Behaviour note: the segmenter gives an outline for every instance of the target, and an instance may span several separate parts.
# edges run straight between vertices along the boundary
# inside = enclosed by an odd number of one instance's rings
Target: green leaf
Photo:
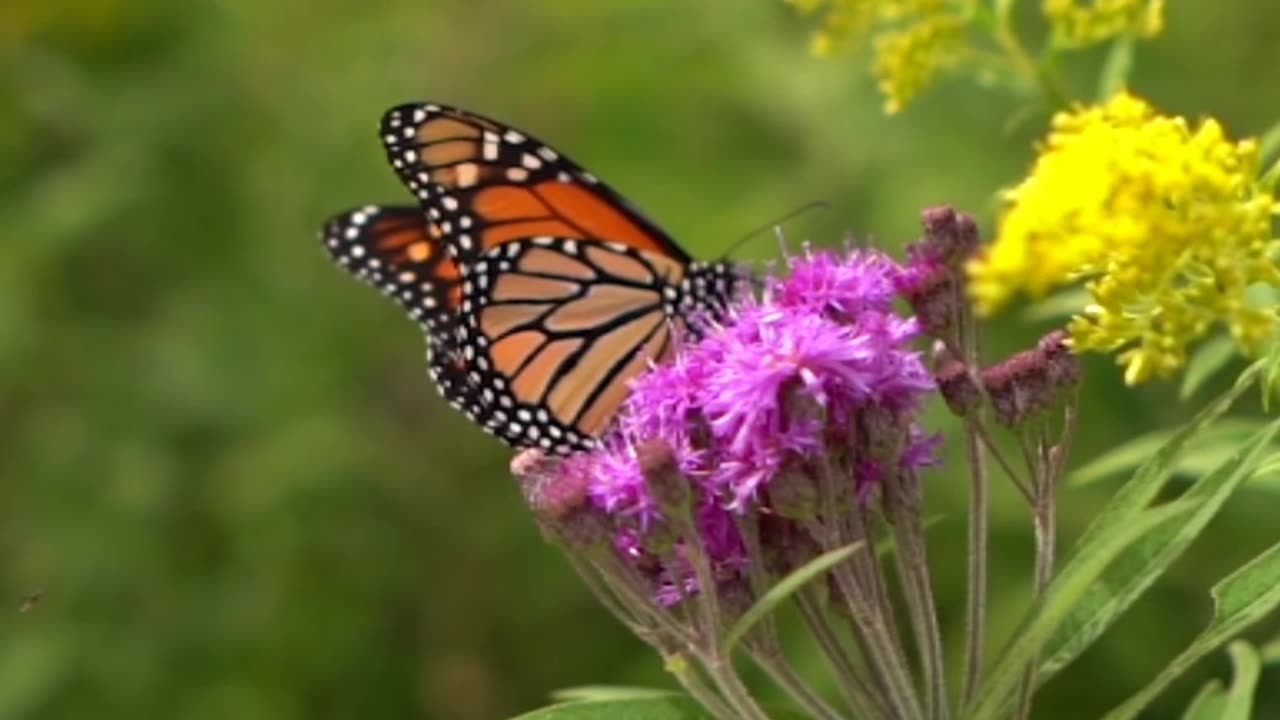
[[[1280,158],[1280,121],[1277,121],[1261,135],[1259,142],[1259,152],[1260,164],[1264,167],[1276,160]]]
[[[1263,664],[1268,666],[1278,664],[1280,664],[1280,635],[1263,645],[1260,651],[1260,656]]]
[[[1128,79],[1134,63],[1136,40],[1132,34],[1124,34],[1112,42],[1101,72],[1097,89],[1096,97],[1097,103],[1104,103],[1117,93],[1126,89],[1128,85]]]
[[[1268,446],[1280,430],[1280,419],[1258,432],[1215,470],[1193,484],[1177,501],[1192,508],[1180,524],[1157,527],[1124,551],[1103,575],[1103,581],[1092,584],[1064,622],[1061,630],[1049,644],[1045,654],[1047,659],[1040,667],[1038,681],[1043,682],[1075,659],[1124,613],[1151,586],[1200,534],[1229,498],[1254,472]],[[1078,555],[1090,552],[1089,546],[1083,544],[1077,551]]]
[[[1211,592],[1215,602],[1215,613],[1208,632],[1225,639],[1244,629],[1280,604],[1280,543],[1277,543],[1242,567],[1215,585]]]
[[[1256,649],[1246,642],[1236,640],[1228,648],[1233,667],[1233,675],[1232,686],[1228,692],[1225,712],[1220,716],[1222,720],[1251,720],[1253,702],[1262,667],[1261,659]]]
[[[864,543],[860,542],[855,543],[823,553],[793,571],[772,587],[739,618],[723,639],[722,648],[727,653],[749,632],[751,628],[793,594],[809,582],[845,560],[862,547]]]
[[[590,701],[580,701],[557,704],[519,715],[511,720],[705,720],[711,716],[688,697],[672,697]]]
[[[1221,720],[1222,712],[1226,706],[1226,692],[1222,685],[1222,681],[1216,678],[1205,683],[1187,707],[1187,711],[1183,712],[1183,720]]]
[[[1273,341],[1262,359],[1245,372],[1255,371],[1261,374],[1260,386],[1261,394],[1261,402],[1264,412],[1270,412],[1272,399],[1280,392],[1280,342]],[[1240,378],[1243,382],[1244,373]]]
[[[1092,301],[1090,294],[1082,287],[1072,287],[1052,295],[1047,298],[1029,305],[1020,315],[1022,321],[1036,323],[1070,317],[1082,311],[1084,307]]]
[[[1201,658],[1214,651],[1224,643],[1280,606],[1280,542],[1216,584],[1211,592],[1215,602],[1215,611],[1209,626],[1147,686],[1106,715],[1104,720],[1127,720],[1134,717],[1178,677]],[[1228,703],[1236,702],[1234,694],[1228,693]]]
[[[1229,335],[1218,335],[1202,344],[1193,353],[1183,374],[1183,379],[1179,394],[1180,399],[1188,399],[1214,375],[1225,367],[1237,354],[1236,345]]]
[[[1012,642],[1004,651],[983,685],[969,716],[972,720],[993,720],[1004,716],[1004,710],[1022,677],[1024,669],[1114,559],[1130,546],[1148,534],[1182,521],[1193,508],[1190,504],[1179,501],[1158,508],[1140,511],[1123,523],[1113,524],[1098,532],[1088,547],[1076,555],[1062,570],[1021,622]]]
[[[1250,482],[1250,487],[1272,492],[1280,491],[1280,450],[1261,462]]]
[[[1182,717],[1182,720],[1221,720],[1227,701],[1226,692],[1220,680],[1212,679],[1197,692]]]
[[[1132,478],[1116,492],[1109,503],[1086,529],[1076,546],[1082,547],[1095,537],[1115,524],[1122,524],[1135,513],[1148,506],[1163,488],[1172,474],[1175,463],[1189,444],[1215,423],[1250,386],[1261,370],[1263,363],[1259,362],[1246,369],[1233,387],[1212,401],[1186,425],[1178,431],[1138,469]]]
[[[1228,649],[1233,665],[1233,681],[1229,691],[1223,688],[1221,681],[1215,679],[1206,684],[1193,699],[1184,715],[1182,720],[1250,720],[1254,698],[1262,666],[1261,658],[1257,650],[1246,642],[1236,641]]]
[[[625,686],[595,685],[587,685],[560,689],[551,693],[552,700],[558,703],[582,701],[604,701],[657,698],[679,696],[678,692],[666,689]]]
[[[1210,425],[1198,436],[1188,441],[1184,452],[1172,463],[1170,470],[1173,475],[1203,475],[1218,465],[1237,449],[1242,438],[1260,428],[1264,422],[1259,419],[1226,419]],[[1068,483],[1076,486],[1090,484],[1135,469],[1151,458],[1177,435],[1177,430],[1160,430],[1132,438],[1104,452],[1071,473]]]

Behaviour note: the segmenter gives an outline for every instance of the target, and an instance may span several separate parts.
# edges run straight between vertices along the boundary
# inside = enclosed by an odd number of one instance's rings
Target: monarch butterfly
[[[594,447],[627,396],[629,379],[673,353],[673,335],[696,332],[695,316],[720,317],[746,277],[732,264],[695,262],[665,233],[608,186],[557,151],[525,133],[486,117],[439,104],[413,103],[394,107],[383,116],[380,131],[389,162],[422,207],[369,206],[341,213],[328,221],[321,236],[335,262],[397,300],[426,331],[429,371],[443,397],[485,429],[516,447],[536,447],[563,454]]]

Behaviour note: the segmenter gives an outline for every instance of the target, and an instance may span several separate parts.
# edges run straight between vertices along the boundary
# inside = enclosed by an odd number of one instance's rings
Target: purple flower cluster
[[[646,535],[672,511],[650,492],[635,447],[657,439],[672,447],[680,472],[691,482],[696,524],[717,577],[731,576],[743,567],[744,549],[736,524],[757,510],[769,511],[769,483],[789,470],[809,466],[826,456],[841,454],[849,460],[858,497],[865,499],[882,482],[932,462],[935,445],[913,422],[923,398],[935,385],[920,353],[908,345],[920,334],[917,322],[894,311],[898,288],[912,272],[876,250],[854,250],[844,253],[810,251],[789,260],[789,276],[767,280],[763,299],[745,299],[724,320],[705,329],[702,339],[682,346],[674,359],[637,378],[614,435],[598,451],[571,459],[567,467],[587,480],[591,501],[621,524],[617,547],[626,557],[641,558]],[[661,595],[673,600],[690,590],[691,573],[668,562],[660,571]],[[871,446],[892,448],[889,458]]]

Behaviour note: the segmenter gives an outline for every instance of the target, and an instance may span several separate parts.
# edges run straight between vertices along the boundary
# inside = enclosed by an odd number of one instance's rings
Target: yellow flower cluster
[[[965,24],[959,17],[947,14],[939,14],[924,18],[902,30],[884,34],[876,38],[874,72],[879,81],[880,90],[885,97],[885,113],[896,114],[925,89],[939,73],[957,65],[962,59],[965,46]]]
[[[821,27],[812,34],[809,50],[817,57],[830,57],[847,45],[859,42],[869,34],[878,16],[882,0],[788,0],[799,12],[806,15],[823,12]]]
[[[1207,334],[1216,322],[1224,322],[1243,351],[1252,354],[1271,336],[1277,320],[1277,308],[1252,306],[1245,296],[1252,285],[1280,286],[1272,219],[1280,206],[1258,183],[1259,155],[1255,141],[1230,142],[1217,122],[1209,118],[1193,129],[1184,118],[1158,115],[1144,100],[1122,93],[1105,104],[1058,114],[1029,178],[1003,194],[1004,207],[995,243],[969,266],[973,296],[980,312],[994,312],[1021,290],[1038,296],[1066,282],[1085,277],[1092,302],[1068,327],[1076,350],[1117,351],[1130,385],[1175,372],[1185,363],[1187,345]]]
[[[1153,37],[1163,30],[1164,0],[1043,0],[1043,12],[1052,25],[1055,43],[1065,47],[1082,47],[1102,42],[1130,32],[1140,37]]]
[[[847,47],[856,46],[872,36],[875,55],[873,70],[885,99],[885,111],[891,114],[899,112],[934,80],[938,74],[962,63],[969,48],[966,29],[974,0],[788,0],[801,12],[807,14],[824,12],[822,24],[811,40],[811,52],[820,57],[828,57]]]

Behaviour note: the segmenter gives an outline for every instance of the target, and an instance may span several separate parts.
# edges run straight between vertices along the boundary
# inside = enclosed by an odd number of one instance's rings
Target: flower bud
[[[1070,390],[1079,385],[1082,379],[1082,370],[1078,357],[1071,349],[1068,343],[1068,334],[1063,330],[1057,330],[1046,335],[1039,341],[1037,348],[1045,358],[1048,364],[1051,381],[1055,388],[1061,392]]]
[[[979,238],[976,224],[971,216],[956,213],[950,206],[938,206],[924,211],[921,218],[925,233],[920,250],[929,258],[953,268],[958,268],[977,251]]]
[[[951,339],[960,309],[960,300],[955,275],[949,267],[943,264],[925,263],[913,275],[903,278],[900,284],[900,291],[914,312],[922,330],[930,336],[946,340]]]
[[[1081,371],[1078,359],[1067,345],[1065,332],[1055,331],[1041,339],[1035,349],[1021,352],[1001,363],[982,372],[982,382],[991,398],[997,421],[1008,428],[1018,426],[1030,418],[1046,411],[1058,403],[1063,393],[1080,384]]]
[[[672,515],[682,512],[684,507],[689,503],[691,495],[689,483],[682,473],[673,449],[666,441],[656,439],[644,442],[636,446],[634,452],[650,496],[664,512]]]
[[[520,485],[524,496],[548,539],[557,538],[570,547],[581,549],[595,547],[609,542],[612,530],[610,520],[594,506],[588,495],[589,477],[570,461],[547,455],[536,449],[528,449],[517,455],[510,464],[511,472]]]
[[[967,365],[955,359],[949,359],[942,362],[935,374],[935,381],[943,398],[951,412],[960,417],[967,417],[982,404],[982,392]]]

